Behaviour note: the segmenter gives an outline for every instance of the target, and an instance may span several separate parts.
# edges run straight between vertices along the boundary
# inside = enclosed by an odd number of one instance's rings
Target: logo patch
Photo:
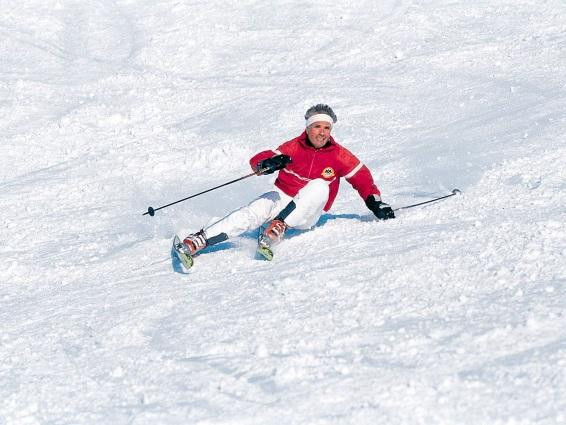
[[[327,179],[335,177],[335,173],[332,167],[327,167],[321,172],[322,177]]]

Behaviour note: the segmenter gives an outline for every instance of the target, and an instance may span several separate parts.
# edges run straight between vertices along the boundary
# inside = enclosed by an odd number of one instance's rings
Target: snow
[[[566,103],[566,5],[560,1],[387,0],[379,2],[142,1],[130,0],[88,2],[24,0],[0,3],[0,211],[0,424],[422,424],[566,424]],[[332,134],[370,167],[386,200],[395,207],[424,201],[459,188],[463,193],[440,202],[399,212],[396,220],[378,223],[345,181],[332,211],[310,232],[291,232],[271,263],[254,260],[255,235],[250,233],[222,244],[199,257],[189,274],[180,273],[169,252],[172,235],[197,230],[270,188],[273,177],[255,177],[157,212],[153,219],[141,213],[249,173],[248,157],[293,137],[302,130],[304,110],[318,102],[330,103],[339,117]]]

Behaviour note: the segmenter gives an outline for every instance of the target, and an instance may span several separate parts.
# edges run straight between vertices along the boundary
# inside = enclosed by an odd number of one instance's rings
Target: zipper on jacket
[[[314,163],[315,158],[317,151],[317,149],[315,149],[314,152],[311,162],[308,174],[307,173],[307,178],[311,180],[312,180],[311,175],[312,167]]]

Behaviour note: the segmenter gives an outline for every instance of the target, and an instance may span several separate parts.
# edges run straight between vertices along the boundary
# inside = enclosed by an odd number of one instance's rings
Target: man
[[[274,190],[265,193],[245,207],[240,208],[208,227],[186,237],[183,242],[191,256],[208,246],[221,242],[250,230],[257,228],[270,220],[269,224],[260,237],[260,245],[270,246],[280,241],[288,228],[308,229],[314,226],[323,212],[330,209],[338,193],[340,178],[345,178],[358,192],[370,210],[380,219],[394,218],[394,212],[388,204],[382,202],[379,191],[368,168],[354,155],[335,141],[331,135],[332,126],[338,121],[336,115],[328,105],[318,104],[308,109],[305,114],[306,128],[301,135],[280,145],[277,149],[263,151],[250,158],[251,168],[259,175],[269,174],[279,171]]]

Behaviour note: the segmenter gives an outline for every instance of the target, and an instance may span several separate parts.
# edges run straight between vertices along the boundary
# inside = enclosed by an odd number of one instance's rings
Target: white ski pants
[[[322,179],[314,179],[301,189],[295,197],[287,195],[277,188],[262,195],[247,205],[236,210],[205,229],[205,234],[210,238],[223,233],[229,238],[233,237],[257,228],[266,222],[273,219],[293,201],[295,208],[285,217],[284,221],[291,228],[308,229],[315,225],[322,213],[329,196],[329,187],[327,182]]]

